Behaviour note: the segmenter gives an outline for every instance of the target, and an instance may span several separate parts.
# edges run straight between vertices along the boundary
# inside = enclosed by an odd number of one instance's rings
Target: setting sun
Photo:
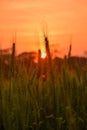
[[[46,58],[46,53],[45,52],[41,52],[41,58],[44,58],[42,59]]]

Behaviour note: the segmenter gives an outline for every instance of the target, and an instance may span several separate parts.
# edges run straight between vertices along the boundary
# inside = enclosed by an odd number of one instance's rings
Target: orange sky
[[[16,34],[17,52],[34,50],[38,51],[37,50],[39,46],[39,41],[41,46],[43,28],[43,24],[47,23],[47,27],[49,38],[50,43],[53,51],[54,49],[58,49],[59,55],[63,55],[67,53],[69,44],[70,44],[70,39],[72,35],[72,43],[73,49],[72,51],[73,55],[82,55],[85,53],[83,52],[87,50],[87,0],[0,0],[0,47],[5,48],[11,46],[11,44],[13,40],[13,33],[16,32]]]

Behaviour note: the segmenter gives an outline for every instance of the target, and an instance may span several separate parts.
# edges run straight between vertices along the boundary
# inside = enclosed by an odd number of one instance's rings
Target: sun
[[[46,50],[44,46],[44,44],[41,44],[40,48],[41,52],[41,58],[44,59],[45,59],[47,55]]]
[[[45,59],[47,55],[46,54],[45,52],[41,52],[41,58],[44,59]]]

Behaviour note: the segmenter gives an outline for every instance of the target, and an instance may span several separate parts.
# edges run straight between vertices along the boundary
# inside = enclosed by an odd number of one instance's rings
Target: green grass
[[[20,72],[13,77],[6,79],[1,75],[0,76],[0,130],[58,130],[82,130],[86,130],[87,128],[87,77],[87,73],[86,69],[82,70],[79,69],[79,74],[78,76],[78,71],[76,70],[75,69],[73,73],[71,73],[67,66],[64,66],[62,70],[61,76],[55,69],[56,69],[55,67],[53,72],[54,76],[54,80],[53,82],[49,74],[46,81],[42,81],[41,76],[39,80],[36,75],[36,70],[33,69],[33,70],[30,75],[26,75],[25,71],[21,68]],[[55,87],[55,95],[53,95],[52,88]]]
[[[81,69],[77,63],[76,62],[76,66],[74,69],[70,69],[66,58],[63,60],[63,64],[61,68],[62,69],[58,71],[58,69],[52,61],[49,48],[49,44],[47,39],[45,39],[46,49],[48,55],[48,59],[46,59],[46,61],[41,60],[38,56],[38,63],[35,68],[31,65],[29,69],[29,73],[28,74],[24,65],[19,65],[18,63],[18,70],[16,73],[15,47],[13,50],[12,56],[10,60],[10,64],[9,73],[7,79],[4,75],[5,72],[3,66],[2,61],[0,61],[0,130],[87,130],[87,76],[87,67],[82,68]],[[42,79],[41,74],[46,71],[46,79]],[[39,56],[40,56],[40,50],[39,52]]]

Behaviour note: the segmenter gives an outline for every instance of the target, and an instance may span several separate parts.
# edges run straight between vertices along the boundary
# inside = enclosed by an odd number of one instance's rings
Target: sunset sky
[[[58,55],[62,55],[67,54],[69,46],[71,40],[72,38],[72,54],[75,55],[82,55],[85,53],[83,52],[87,50],[87,0],[0,0],[0,48],[5,48],[10,47],[13,41],[14,37],[14,33],[16,32],[16,39],[17,53],[24,51],[26,51],[37,50],[43,43],[42,37],[43,35],[43,27],[45,30],[47,25],[47,32],[49,37],[50,45],[53,52],[56,48],[56,51],[58,48]]]

